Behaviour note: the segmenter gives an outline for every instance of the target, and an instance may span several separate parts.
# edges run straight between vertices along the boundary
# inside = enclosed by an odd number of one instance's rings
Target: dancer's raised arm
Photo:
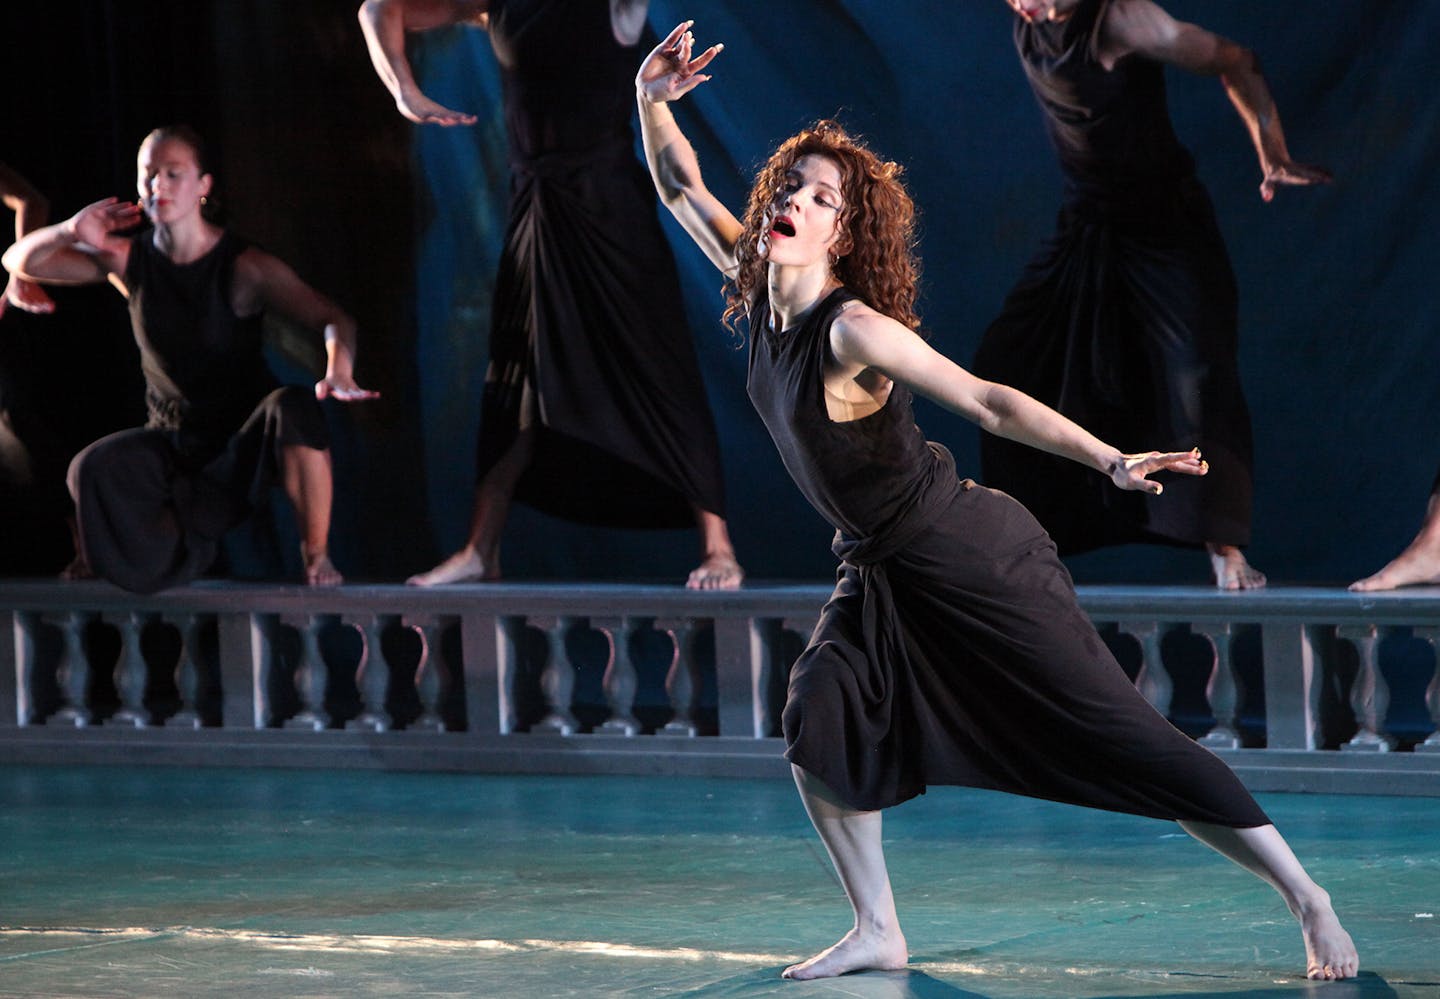
[[[30,232],[43,227],[48,219],[49,204],[43,195],[20,174],[5,164],[0,162],[0,199],[15,215],[15,237],[17,241]],[[4,314],[7,305],[11,304],[23,310],[38,314],[47,314],[54,311],[54,302],[46,292],[35,283],[17,275],[12,275],[0,296],[0,315]]]
[[[65,221],[34,230],[12,245],[3,255],[3,266],[12,273],[32,281],[49,284],[82,284],[103,282],[109,277],[114,280],[124,273],[131,242],[118,234],[142,221],[140,205],[110,197],[90,204]]]
[[[1109,66],[1132,52],[1200,74],[1218,76],[1249,133],[1263,173],[1260,191],[1263,200],[1271,201],[1278,185],[1307,186],[1330,181],[1330,173],[1318,167],[1297,163],[1290,158],[1279,115],[1255,53],[1244,46],[1190,23],[1179,22],[1151,0],[1114,0],[1106,15],[1101,34],[1101,59]]]
[[[724,48],[715,44],[693,59],[693,36],[690,30],[693,20],[679,24],[644,60],[636,77],[637,99],[646,160],[661,200],[720,271],[732,276],[736,268],[735,249],[743,229],[737,218],[705,187],[694,150],[681,131],[667,105],[711,78],[701,72]]]

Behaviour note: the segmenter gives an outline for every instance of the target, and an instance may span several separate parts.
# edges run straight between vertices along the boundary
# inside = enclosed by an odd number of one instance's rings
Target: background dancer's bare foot
[[[59,573],[59,579],[66,581],[74,581],[91,579],[95,578],[95,574],[82,554],[77,553],[72,559]]]
[[[1231,545],[1207,544],[1206,548],[1210,558],[1212,570],[1217,588],[1223,590],[1235,590],[1258,589],[1266,586],[1267,581],[1264,574],[1249,564],[1243,553],[1238,547]]]
[[[1305,942],[1307,961],[1307,979],[1335,980],[1355,977],[1358,973],[1358,954],[1350,935],[1343,929],[1328,899],[1326,895],[1310,910],[1297,913]]]
[[[858,929],[853,929],[834,945],[805,961],[786,968],[782,973],[783,978],[805,980],[832,977],[860,970],[901,970],[908,963],[908,950],[906,942],[897,925],[888,931],[876,929],[862,935]]]
[[[499,570],[488,565],[473,546],[467,545],[429,571],[411,576],[406,581],[407,585],[427,587],[448,584],[498,580]]]
[[[698,567],[690,572],[685,586],[690,589],[721,590],[733,590],[739,588],[744,578],[744,571],[732,554],[717,554],[706,557]]]
[[[1352,583],[1347,589],[1357,592],[1387,590],[1405,586],[1440,584],[1440,544],[1418,538],[1393,560],[1376,573]]]
[[[343,583],[343,575],[338,571],[329,558],[327,552],[321,551],[311,554],[302,551],[305,564],[305,575],[306,583],[311,586],[328,587],[337,586]]]

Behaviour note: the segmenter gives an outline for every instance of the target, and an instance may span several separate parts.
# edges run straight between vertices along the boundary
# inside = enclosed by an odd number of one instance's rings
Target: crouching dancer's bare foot
[[[326,550],[308,551],[302,545],[302,557],[304,561],[306,583],[311,586],[331,587],[343,584],[343,577],[330,560]]]
[[[1206,548],[1210,558],[1212,570],[1217,588],[1223,590],[1236,590],[1257,589],[1265,587],[1267,582],[1265,575],[1249,564],[1241,550],[1237,546],[1207,543]]]
[[[739,588],[744,578],[744,571],[732,553],[709,554],[687,577],[686,587],[690,589],[719,590],[733,590]]]
[[[1322,892],[1317,898],[1300,906],[1296,914],[1300,922],[1306,948],[1307,978],[1321,980],[1336,980],[1356,977],[1359,965],[1358,953],[1350,936],[1342,927],[1327,895]]]
[[[901,970],[908,963],[908,947],[897,924],[886,927],[872,927],[864,931],[854,928],[834,945],[805,961],[786,968],[781,976],[788,979],[805,980],[832,977],[860,970]]]
[[[426,572],[411,576],[406,581],[407,585],[426,587],[467,582],[491,581],[499,578],[498,566],[483,558],[474,546],[467,544],[436,567]]]

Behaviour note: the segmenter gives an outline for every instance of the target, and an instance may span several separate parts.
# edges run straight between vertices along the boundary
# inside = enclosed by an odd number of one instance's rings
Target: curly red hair
[[[840,167],[842,205],[837,224],[843,238],[838,245],[846,250],[833,265],[835,277],[875,310],[917,330],[920,320],[915,311],[920,268],[915,248],[915,206],[901,179],[903,168],[895,162],[883,160],[834,120],[822,120],[782,143],[756,177],[742,222],[744,230],[736,248],[737,272],[725,285],[727,307],[723,319],[734,330],[765,281],[768,262],[759,250],[760,237],[777,192],[784,188],[787,173],[803,155],[828,157]]]

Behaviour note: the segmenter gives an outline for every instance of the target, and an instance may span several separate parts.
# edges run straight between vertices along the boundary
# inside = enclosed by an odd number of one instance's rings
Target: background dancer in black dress
[[[792,669],[782,722],[797,786],[854,908],[854,927],[836,945],[784,971],[789,978],[818,978],[866,968],[895,969],[908,961],[882,851],[881,810],[923,792],[928,783],[971,785],[1167,819],[1274,886],[1302,925],[1310,978],[1342,978],[1356,975],[1358,958],[1329,901],[1231,770],[1169,724],[1136,691],[1079,607],[1067,573],[1038,523],[1014,499],[958,478],[949,452],[925,441],[910,415],[912,387],[990,431],[1095,468],[1120,488],[1158,495],[1157,470],[1201,476],[1206,469],[1197,452],[1124,454],[1012,387],[981,381],[928,347],[915,330],[916,263],[912,254],[913,208],[894,163],[884,163],[829,122],[784,142],[756,179],[742,224],[706,189],[695,155],[666,105],[701,83],[718,45],[697,56],[685,21],[646,58],[636,79],[645,149],[659,195],[716,266],[730,278],[727,317],[749,316],[749,393],[799,488],[835,528],[841,575],[807,648]]]
[[[1174,135],[1166,101],[1164,63],[1220,78],[1251,135],[1263,174],[1260,193],[1267,202],[1281,185],[1309,185],[1329,179],[1323,171],[1291,161],[1273,100],[1252,52],[1193,25],[1177,22],[1150,0],[1006,0],[1019,13],[1015,41],[1067,181],[1057,232],[1032,261],[980,345],[974,364],[975,374],[1020,388],[1107,440],[1129,450],[1200,445],[1212,467],[1204,479],[1179,480],[1158,503],[1117,495],[1095,473],[987,434],[981,443],[985,481],[1014,495],[1034,513],[1066,554],[1134,540],[1206,547],[1218,588],[1239,589],[1264,586],[1265,576],[1249,565],[1241,549],[1251,541],[1252,451],[1250,420],[1236,365],[1237,302],[1234,276],[1207,194],[1195,176],[1193,160]]]
[[[327,555],[333,486],[326,423],[315,399],[363,400],[376,396],[354,382],[355,324],[341,309],[303,282],[286,264],[208,220],[201,213],[214,185],[198,135],[186,127],[156,129],[141,143],[136,164],[140,205],[108,198],[88,206],[67,221],[32,232],[4,253],[4,267],[31,280],[68,284],[111,282],[126,295],[146,380],[147,426],[106,436],[77,455],[69,470],[83,556],[96,574],[132,591],[148,592],[188,582],[209,568],[224,532],[237,524],[281,481],[296,510],[305,580],[312,585],[334,585],[343,581]],[[324,334],[328,360],[325,374],[313,390],[279,386],[263,357],[261,313],[271,309]],[[118,234],[140,222],[143,211],[153,226],[129,237]]]
[[[678,275],[643,171],[634,156],[628,91],[648,3],[633,0],[367,0],[358,13],[373,62],[403,116],[420,123],[469,126],[477,119],[426,98],[415,82],[404,48],[404,33],[464,23],[487,28],[502,72],[506,128],[513,175],[507,233],[494,296],[470,534],[459,552],[408,582],[422,586],[500,577],[499,544],[512,499],[575,522],[628,527],[699,527],[703,559],[686,581],[691,588],[732,589],[743,580],[726,524],[718,439],[683,314]]]

